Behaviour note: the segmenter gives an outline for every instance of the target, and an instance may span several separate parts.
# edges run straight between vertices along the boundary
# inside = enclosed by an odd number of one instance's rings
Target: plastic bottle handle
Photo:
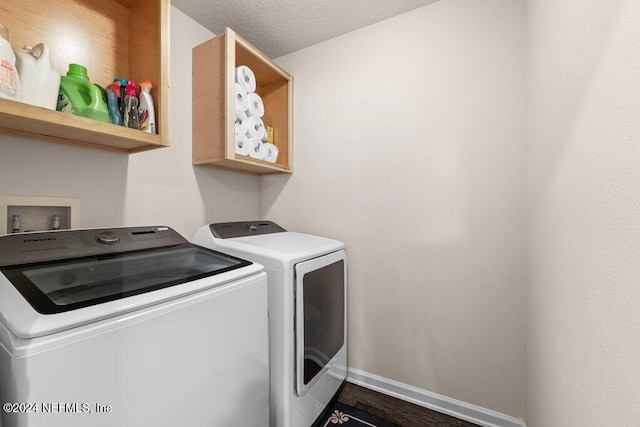
[[[39,43],[31,48],[30,50],[30,54],[37,59],[43,58],[44,59],[48,59],[49,55],[49,50],[48,46],[43,43]]]
[[[96,110],[97,109],[102,105],[101,100],[103,104],[104,102],[101,89],[96,86],[95,84],[91,83],[88,84],[89,89],[89,93],[91,97],[91,103],[88,107],[88,108]]]

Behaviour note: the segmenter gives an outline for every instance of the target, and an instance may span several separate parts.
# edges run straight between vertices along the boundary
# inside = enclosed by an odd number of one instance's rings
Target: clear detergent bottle
[[[120,95],[118,98],[118,107],[120,112],[120,116],[121,118],[120,123],[122,123],[122,119],[124,116],[124,101],[126,94],[126,89],[128,84],[128,80],[121,78],[114,78],[112,83],[119,83],[120,91]]]
[[[10,33],[8,29],[0,24],[0,98],[4,98],[14,100],[20,100],[20,82],[18,72],[16,68],[16,58],[10,42]]]
[[[136,97],[136,86],[134,81],[129,81],[126,90],[126,94],[124,100],[124,107],[123,126],[136,129],[139,129],[138,110],[138,100]]]

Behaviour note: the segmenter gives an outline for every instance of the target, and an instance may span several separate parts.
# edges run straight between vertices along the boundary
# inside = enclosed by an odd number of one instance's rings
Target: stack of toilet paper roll
[[[267,142],[267,133],[262,118],[265,112],[264,105],[260,96],[255,92],[256,88],[256,79],[254,73],[249,67],[243,65],[236,68],[235,75],[235,153],[266,161],[276,163],[278,155],[278,148],[273,144]]]

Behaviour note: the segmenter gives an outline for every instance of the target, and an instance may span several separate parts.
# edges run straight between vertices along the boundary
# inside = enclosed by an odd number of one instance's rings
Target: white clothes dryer
[[[81,426],[104,427],[158,427],[269,426],[269,392],[267,278],[261,265],[194,245],[168,227],[133,227],[125,228],[25,233],[0,236],[0,398],[2,406],[0,427],[58,427]]]
[[[287,231],[273,222],[258,221],[211,224],[201,227],[193,238],[194,243],[262,264],[267,272],[269,285],[270,391],[271,427],[309,427],[314,423],[337,393],[346,378],[347,362],[347,332],[346,328],[347,284],[345,245],[339,241],[311,235]]]

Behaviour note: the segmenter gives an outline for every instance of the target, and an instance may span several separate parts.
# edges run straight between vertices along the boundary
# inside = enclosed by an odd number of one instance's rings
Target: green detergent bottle
[[[69,69],[67,75],[61,77],[60,86],[60,91],[56,110],[98,120],[104,122],[111,123],[108,109],[100,88],[89,81],[86,67],[79,64],[69,64]]]

